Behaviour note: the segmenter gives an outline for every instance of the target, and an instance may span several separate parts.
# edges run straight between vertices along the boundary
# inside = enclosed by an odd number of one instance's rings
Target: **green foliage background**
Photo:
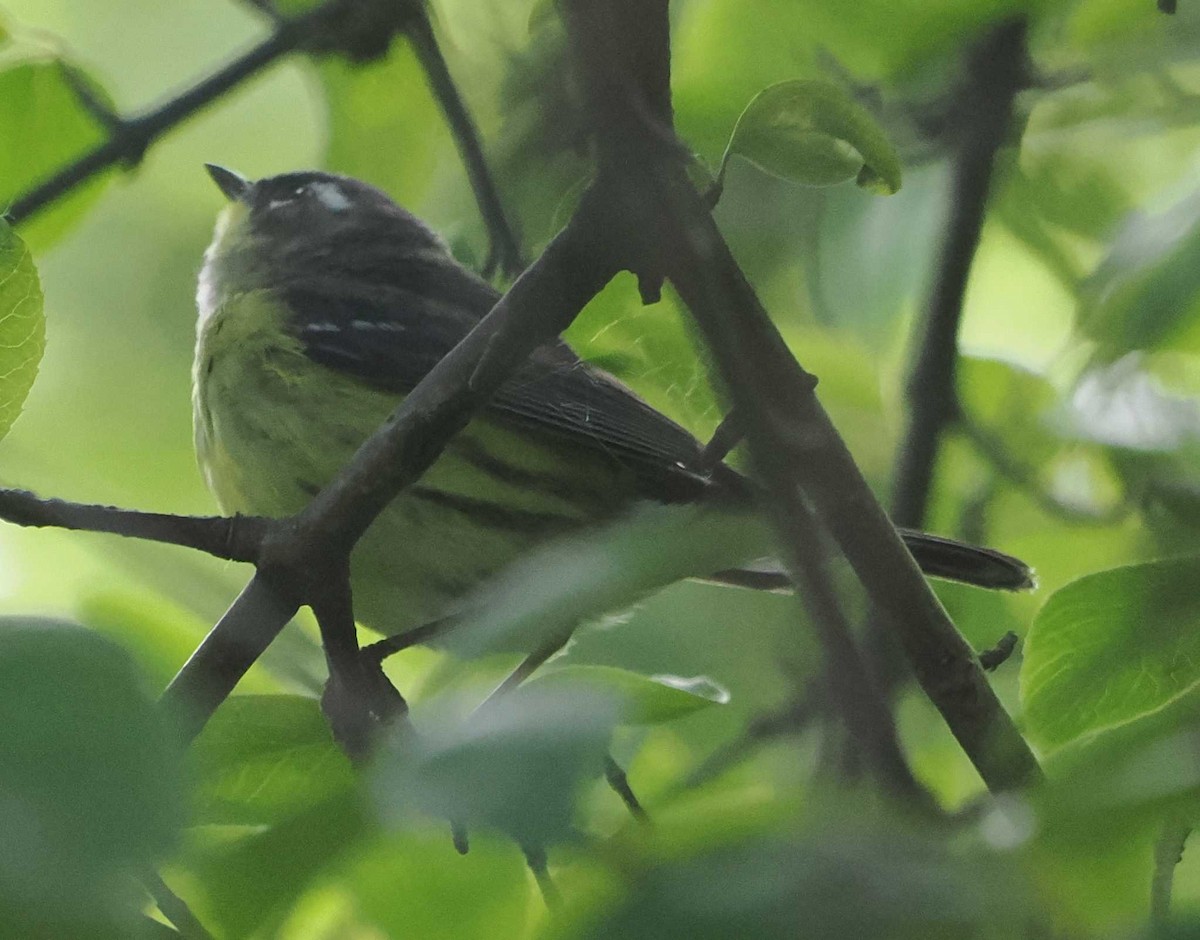
[[[794,600],[684,583],[582,632],[559,665],[612,665],[644,675],[704,676],[730,693],[726,705],[663,703],[661,686],[603,684],[601,699],[518,700],[480,742],[443,719],[475,701],[512,663],[502,656],[465,665],[443,654],[414,649],[390,668],[431,728],[423,751],[388,753],[364,780],[352,775],[326,737],[316,704],[324,669],[311,625],[292,627],[238,689],[256,696],[227,704],[186,761],[190,823],[165,852],[158,828],[101,860],[104,871],[155,861],[206,922],[227,937],[715,936],[792,936],[801,922],[812,936],[1134,936],[1146,919],[1153,835],[1165,820],[1192,820],[1200,785],[1196,754],[1195,553],[1200,512],[1200,7],[1185,0],[1169,19],[1148,0],[861,0],[676,0],[674,99],[681,136],[714,168],[743,107],[764,87],[798,77],[850,82],[900,151],[905,185],[885,199],[848,184],[818,189],[792,185],[733,157],[716,218],[873,483],[885,492],[902,417],[905,350],[933,268],[948,186],[945,108],[963,47],[1000,15],[1027,13],[1041,85],[1022,94],[967,296],[960,389],[971,422],[990,447],[950,436],[939,465],[930,528],[981,540],[1029,560],[1040,574],[1037,593],[1009,598],[938,586],[961,629],[981,649],[1011,628],[1026,640],[1027,662],[1005,665],[994,681],[1047,757],[1053,783],[1041,795],[986,806],[954,841],[909,824],[859,788],[839,787],[817,733],[782,738],[703,786],[682,786],[700,762],[806,688],[819,664]],[[317,165],[365,177],[432,222],[469,264],[484,258],[486,242],[462,168],[410,49],[398,41],[385,61],[367,66],[290,58],[156,144],[133,173],[112,173],[20,231],[32,248],[46,298],[46,348],[40,375],[0,453],[0,480],[51,495],[177,512],[212,512],[191,455],[190,382],[194,278],[220,200],[200,164],[217,161],[253,177]],[[59,58],[76,65],[121,112],[133,112],[178,89],[263,33],[260,17],[228,1],[2,0],[9,41],[0,47],[0,203],[103,135],[63,82]],[[0,607],[72,619],[114,640],[136,661],[143,698],[160,690],[244,582],[247,571],[179,550],[90,536],[0,528]],[[525,4],[439,0],[434,19],[451,68],[480,124],[504,197],[532,251],[563,221],[586,170],[554,25]],[[722,415],[701,355],[672,297],[645,309],[627,278],[598,297],[568,334],[578,348],[704,437]],[[978,798],[981,786],[933,712],[913,695],[900,704],[900,724],[918,774],[950,808]],[[556,838],[551,859],[568,907],[549,920],[506,826]],[[642,833],[588,768],[614,723],[616,752],[657,823]],[[476,781],[455,805],[479,822],[470,855],[459,859],[438,816],[453,779]],[[1200,917],[1200,864],[1185,859],[1175,897],[1184,917]],[[169,787],[152,796],[167,821],[180,797]],[[101,917],[87,930],[120,937],[128,927]],[[547,708],[560,719],[561,736],[538,732]]]

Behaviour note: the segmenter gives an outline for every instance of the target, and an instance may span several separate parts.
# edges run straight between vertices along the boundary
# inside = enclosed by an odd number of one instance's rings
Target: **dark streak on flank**
[[[578,526],[578,520],[559,515],[503,507],[497,503],[426,487],[416,486],[408,489],[406,495],[468,516],[486,528],[498,529],[513,533],[541,536],[571,529]]]
[[[477,469],[501,482],[518,488],[551,496],[577,507],[583,512],[592,515],[602,512],[612,501],[598,494],[581,490],[577,481],[570,481],[558,476],[524,469],[493,456],[475,439],[464,435],[454,439],[448,449]]]

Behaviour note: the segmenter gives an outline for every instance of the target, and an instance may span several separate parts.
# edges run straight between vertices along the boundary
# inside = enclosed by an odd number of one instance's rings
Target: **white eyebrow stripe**
[[[332,182],[318,181],[309,184],[309,188],[323,205],[332,212],[339,212],[350,208],[352,204],[339,185]]]

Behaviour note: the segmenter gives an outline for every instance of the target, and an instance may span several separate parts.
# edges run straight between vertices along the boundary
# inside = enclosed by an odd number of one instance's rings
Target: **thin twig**
[[[124,509],[109,506],[75,503],[58,499],[45,499],[25,490],[0,489],[0,518],[19,525],[31,527],[55,527],[70,530],[106,533],[192,548],[223,559],[251,563],[256,561],[267,526],[267,520],[251,516],[215,517],[181,516]]]
[[[986,671],[990,672],[994,671],[1010,659],[1016,649],[1019,637],[1015,632],[1009,631],[1000,639],[994,647],[983,651],[979,655],[980,665]]]
[[[268,37],[231,62],[156,108],[133,117],[108,119],[109,135],[107,139],[16,199],[4,214],[14,224],[25,221],[97,174],[118,164],[137,164],[153,142],[178,125],[275,61],[300,47],[349,1],[330,0],[295,18],[280,21]]]
[[[435,97],[441,107],[466,169],[471,186],[489,235],[489,253],[484,268],[485,277],[497,269],[513,278],[526,267],[520,244],[511,226],[486,161],[476,126],[451,75],[432,28],[426,6],[418,4],[418,8],[406,29]]]
[[[424,643],[458,623],[458,618],[452,616],[435,620],[399,634],[375,642],[363,648],[362,653],[365,658],[379,662],[399,652]]]
[[[689,774],[680,785],[680,789],[692,789],[715,778],[746,757],[755,749],[773,738],[787,734],[797,734],[806,729],[820,711],[821,698],[819,685],[815,685],[802,692],[798,698],[777,711],[760,716],[752,721],[741,735],[714,752]]]
[[[203,925],[183,900],[170,889],[155,870],[144,871],[141,877],[142,883],[162,914],[174,927],[179,935],[187,940],[213,940],[213,936]]]
[[[893,486],[892,517],[898,525],[919,528],[924,525],[941,434],[960,415],[956,384],[959,328],[968,279],[982,230],[996,155],[1009,131],[1016,94],[1026,81],[1025,20],[1017,19],[995,26],[969,57],[967,81],[959,96],[962,119],[960,148],[954,163],[949,216],[924,322],[907,385],[908,423],[899,450]]]
[[[744,434],[736,413],[731,411],[722,420],[705,446],[698,462],[699,466],[704,469],[713,469],[743,440]]]
[[[610,754],[606,754],[604,765],[606,781],[612,790],[619,796],[629,812],[639,823],[646,824],[650,823],[650,818],[631,786],[624,768]]]
[[[1191,826],[1173,820],[1164,824],[1154,849],[1154,870],[1151,889],[1151,922],[1157,926],[1162,927],[1169,921],[1170,917],[1175,870],[1181,861],[1186,842],[1192,831]]]
[[[959,430],[980,456],[987,460],[997,472],[1020,490],[1044,512],[1075,524],[1105,526],[1116,524],[1128,516],[1132,509],[1126,501],[1119,502],[1107,509],[1094,510],[1078,506],[1061,499],[1045,489],[1038,480],[1035,469],[1023,463],[1007,449],[998,438],[965,416],[959,424]]]

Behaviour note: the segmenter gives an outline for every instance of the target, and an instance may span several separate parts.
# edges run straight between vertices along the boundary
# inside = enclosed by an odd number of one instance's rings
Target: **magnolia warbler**
[[[200,275],[193,397],[196,447],[204,477],[224,511],[278,517],[297,512],[323,486],[418,382],[496,304],[498,291],[457,262],[436,233],[382,192],[357,180],[320,172],[296,172],[253,181],[211,164],[208,171],[230,202],[221,214]],[[380,632],[393,633],[447,616],[472,589],[533,546],[619,517],[641,501],[755,513],[755,486],[731,467],[702,460],[702,446],[689,432],[648,405],[614,378],[579,359],[564,341],[541,346],[451,443],[422,478],[402,492],[374,523],[352,555],[352,579],[357,619]],[[1030,586],[1029,568],[1005,554],[928,534],[904,531],[906,543],[926,573],[990,588],[1018,589]],[[781,569],[756,566],[694,575],[736,584],[777,589],[787,585]]]

